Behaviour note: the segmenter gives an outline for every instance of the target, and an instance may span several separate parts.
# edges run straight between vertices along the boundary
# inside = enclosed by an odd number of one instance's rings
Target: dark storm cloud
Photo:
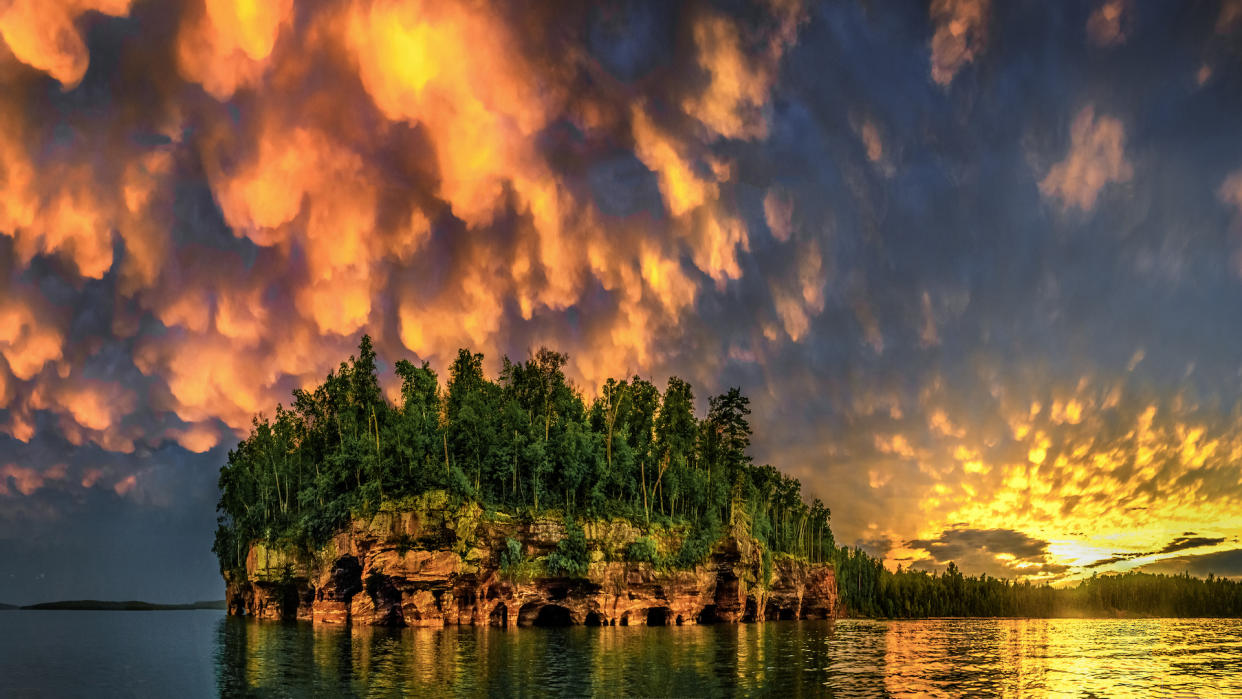
[[[1189,537],[1179,537],[1172,540],[1157,553],[1169,553],[1194,548],[1209,546],[1214,546],[1224,542],[1225,538]]]
[[[1141,566],[1140,570],[1151,573],[1180,574],[1188,572],[1192,575],[1201,577],[1210,574],[1227,577],[1242,577],[1242,548],[1211,553],[1176,557]]]
[[[995,577],[1031,576],[1035,575],[1058,576],[1067,570],[1068,566],[1050,562],[1047,542],[1014,530],[998,529],[955,528],[943,531],[936,539],[920,539],[906,542],[906,547],[926,552],[930,557],[930,561],[918,563],[917,567],[941,569],[952,562],[960,569],[975,574],[987,573]]]

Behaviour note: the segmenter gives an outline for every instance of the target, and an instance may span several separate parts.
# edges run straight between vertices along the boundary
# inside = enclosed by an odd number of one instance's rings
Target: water
[[[797,696],[1144,696],[1209,696],[1242,694],[1242,620],[939,620],[890,622],[854,620],[653,628],[630,627],[497,630],[484,628],[404,629],[317,627],[226,618],[221,612],[31,612],[0,612],[0,696],[275,696],[731,696],[774,695]]]

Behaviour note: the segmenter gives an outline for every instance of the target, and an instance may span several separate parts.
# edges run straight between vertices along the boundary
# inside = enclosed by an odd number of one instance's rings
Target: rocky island
[[[359,352],[312,391],[296,390],[291,410],[278,405],[274,422],[260,416],[220,472],[220,518],[214,548],[220,560],[229,613],[271,619],[395,626],[486,625],[667,625],[833,617],[839,610],[828,510],[817,500],[804,504],[798,482],[769,466],[754,466],[749,456],[748,400],[736,389],[710,400],[706,417],[696,418],[690,385],[673,377],[664,393],[642,378],[606,382],[589,406],[564,377],[565,356],[545,349],[518,365],[505,358],[498,383],[483,376],[482,356],[461,350],[443,390],[429,366],[396,363],[402,398],[393,406],[382,395],[370,340],[364,336]]]
[[[243,577],[226,576],[229,613],[265,618],[396,626],[487,625],[505,627],[539,625],[665,625],[832,617],[838,608],[836,584],[832,566],[779,555],[765,571],[763,549],[756,539],[737,532],[718,541],[705,561],[689,569],[671,569],[646,561],[632,561],[635,543],[644,539],[663,549],[675,550],[681,543],[675,530],[650,538],[626,520],[595,521],[583,524],[590,560],[582,576],[552,575],[546,565],[567,536],[565,524],[549,519],[521,522],[500,513],[487,514],[474,502],[451,507],[445,492],[432,492],[404,511],[381,511],[364,520],[356,520],[311,555],[258,543],[248,549]],[[507,559],[511,547],[520,552],[514,560]]]

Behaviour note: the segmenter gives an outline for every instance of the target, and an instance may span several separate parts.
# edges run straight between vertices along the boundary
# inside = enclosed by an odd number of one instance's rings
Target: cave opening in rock
[[[710,624],[719,622],[720,618],[717,612],[717,606],[713,604],[704,607],[697,616],[695,621],[699,624]]]
[[[783,609],[780,611],[779,620],[795,620],[797,617],[793,609]]]
[[[358,559],[351,555],[346,555],[337,560],[332,570],[328,593],[330,599],[348,603],[354,595],[363,590],[362,567]]]
[[[671,614],[671,610],[665,607],[656,607],[647,609],[647,626],[663,626],[668,624]]]
[[[748,597],[746,602],[745,609],[742,619],[743,622],[753,622],[756,620],[758,611],[756,600],[752,597]]]
[[[533,625],[537,627],[557,627],[570,626],[573,622],[570,610],[564,607],[549,604],[541,608],[533,621]]]
[[[600,615],[593,611],[587,613],[584,624],[587,626],[602,626]]]
[[[765,606],[764,615],[765,620],[778,620],[780,617],[780,608],[774,603],[770,603]]]
[[[508,619],[507,606],[503,603],[499,603],[492,611],[489,617],[489,625],[499,627],[507,627],[508,623]]]
[[[620,619],[620,626],[629,626],[629,612],[625,612]]]
[[[293,583],[282,584],[279,590],[279,614],[281,620],[292,620],[296,619],[298,604],[298,591],[296,587]]]

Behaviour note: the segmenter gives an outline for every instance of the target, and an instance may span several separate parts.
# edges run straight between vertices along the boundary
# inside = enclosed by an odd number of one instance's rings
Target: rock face
[[[428,493],[407,509],[380,512],[368,520],[356,520],[313,555],[256,543],[248,551],[244,576],[226,573],[228,613],[271,619],[298,619],[324,623],[417,626],[467,624],[503,626],[556,625],[660,625],[834,617],[839,606],[833,567],[779,556],[766,567],[758,542],[736,530],[717,543],[706,563],[689,570],[665,570],[625,560],[626,547],[644,533],[625,520],[584,523],[592,561],[584,578],[548,576],[543,563],[564,535],[563,525],[549,519],[523,523],[499,514],[485,516],[476,504],[451,506],[442,493]],[[675,551],[682,539],[676,531],[649,535],[664,551]],[[500,561],[511,539],[521,546],[523,560],[503,568]]]

